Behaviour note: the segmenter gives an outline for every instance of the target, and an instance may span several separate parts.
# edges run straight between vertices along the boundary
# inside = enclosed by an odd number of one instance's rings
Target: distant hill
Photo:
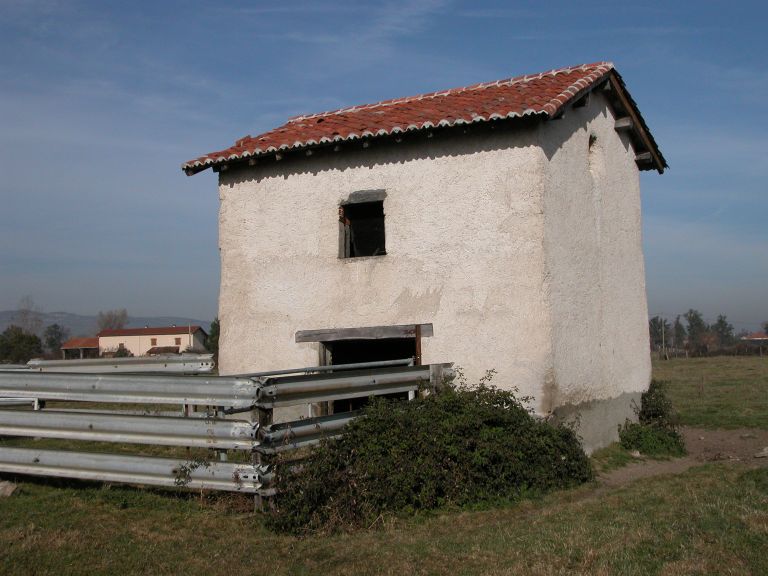
[[[95,336],[97,329],[97,315],[81,315],[64,312],[39,312],[42,323],[42,329],[51,324],[56,323],[69,329],[71,337],[84,336]],[[129,315],[129,321],[126,327],[131,328],[177,325],[181,326],[190,324],[199,325],[207,332],[210,326],[210,320],[203,320],[180,317],[166,316],[144,317],[133,317]],[[0,333],[12,324],[17,311],[11,310],[7,311],[0,311]]]

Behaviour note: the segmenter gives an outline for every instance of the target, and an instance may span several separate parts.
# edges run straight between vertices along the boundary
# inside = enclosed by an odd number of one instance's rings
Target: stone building
[[[219,315],[221,322],[219,367],[223,374],[309,365],[417,356],[422,363],[455,362],[474,381],[488,369],[496,369],[495,384],[531,396],[538,414],[580,415],[582,436],[588,451],[611,441],[650,380],[646,295],[641,235],[640,170],[664,170],[666,163],[621,77],[611,63],[597,63],[294,118],[272,131],[238,140],[232,147],[183,164],[188,176],[212,167],[219,177],[221,277]]]

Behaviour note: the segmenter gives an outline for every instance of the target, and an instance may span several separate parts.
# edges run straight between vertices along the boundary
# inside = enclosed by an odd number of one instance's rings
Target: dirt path
[[[686,457],[669,460],[654,460],[642,458],[637,461],[622,468],[600,474],[598,481],[605,489],[624,486],[636,480],[664,474],[674,474],[681,473],[692,467],[713,461],[725,461],[740,462],[750,466],[768,466],[768,458],[755,458],[754,455],[768,446],[768,430],[748,429],[722,430],[724,429],[709,430],[694,428],[682,428],[688,453]]]

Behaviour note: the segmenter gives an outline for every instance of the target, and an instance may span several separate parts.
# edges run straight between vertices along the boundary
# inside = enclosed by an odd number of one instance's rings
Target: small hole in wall
[[[593,179],[600,177],[603,171],[603,156],[600,143],[598,143],[598,138],[596,134],[592,133],[589,135],[588,146],[588,167]]]

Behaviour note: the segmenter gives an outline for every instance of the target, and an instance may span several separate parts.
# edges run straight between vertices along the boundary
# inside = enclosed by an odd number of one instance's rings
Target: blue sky
[[[87,313],[124,306],[134,315],[170,314],[209,319],[216,315],[219,276],[216,177],[209,171],[189,179],[180,170],[181,162],[278,125],[290,116],[600,60],[613,60],[640,107],[672,169],[663,175],[643,173],[644,238],[650,312],[671,315],[696,307],[710,318],[725,312],[738,329],[753,329],[768,316],[768,163],[763,158],[767,149],[768,37],[764,31],[768,8],[761,2],[471,2],[433,0],[378,2],[228,2],[218,1],[90,2],[43,0],[0,0],[0,259],[0,309],[13,309],[22,297],[30,294],[43,309]]]

